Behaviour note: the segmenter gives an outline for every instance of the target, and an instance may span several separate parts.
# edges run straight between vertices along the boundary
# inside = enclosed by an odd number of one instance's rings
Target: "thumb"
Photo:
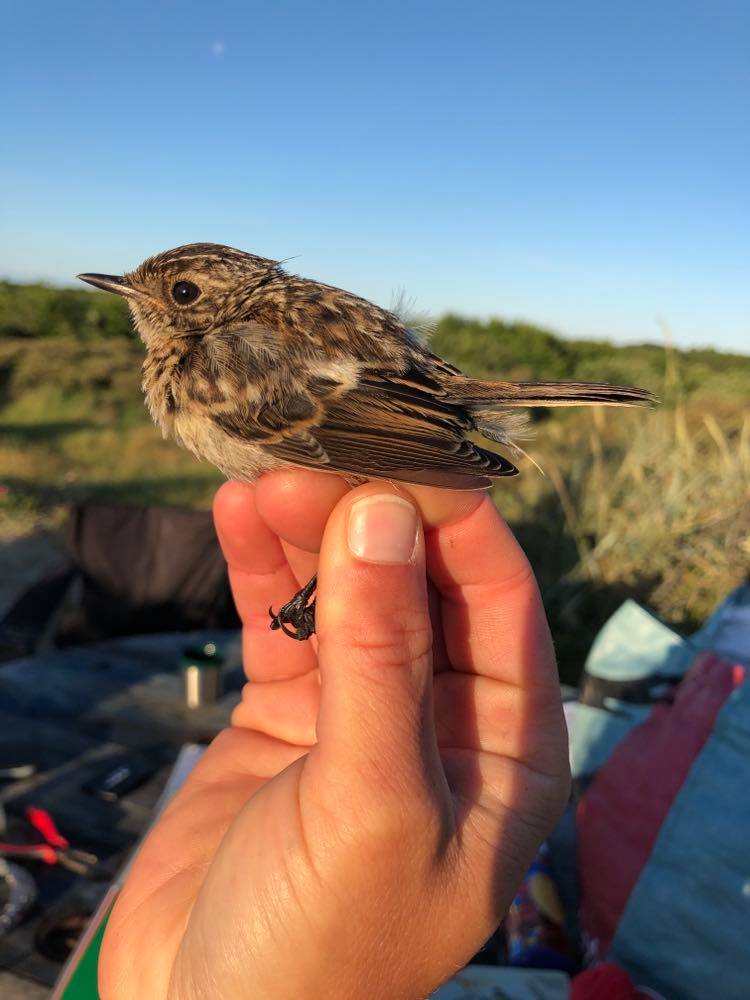
[[[368,789],[369,794],[390,784],[401,796],[407,787],[433,780],[440,769],[432,706],[432,634],[428,609],[423,530],[416,508],[406,497],[384,489],[382,484],[370,484],[347,494],[336,506],[327,524],[320,554],[316,619],[321,686],[321,700],[318,721],[318,751],[321,767],[329,763],[346,786]]]

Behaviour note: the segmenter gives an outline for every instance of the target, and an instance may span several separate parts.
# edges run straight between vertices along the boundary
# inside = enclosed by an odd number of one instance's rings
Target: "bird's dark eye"
[[[176,303],[182,305],[186,305],[195,301],[200,296],[201,292],[197,285],[189,281],[182,280],[175,283],[172,289],[172,296]]]

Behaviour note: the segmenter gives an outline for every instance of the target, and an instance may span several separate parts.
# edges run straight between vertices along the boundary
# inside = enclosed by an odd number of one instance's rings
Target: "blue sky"
[[[750,6],[743,0],[499,0],[451,2],[192,2],[185,0],[54,2],[3,4],[0,25],[0,83],[5,97],[0,136],[0,276],[67,282],[80,270],[121,272],[153,252],[194,240],[220,241],[275,258],[297,257],[288,267],[387,304],[401,287],[424,309],[529,319],[572,336],[658,341],[661,322],[668,324],[677,343],[750,350],[750,124]]]

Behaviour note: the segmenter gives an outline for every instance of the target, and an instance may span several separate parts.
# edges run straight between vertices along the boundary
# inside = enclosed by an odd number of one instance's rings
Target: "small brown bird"
[[[353,482],[379,478],[460,490],[487,488],[494,478],[518,474],[510,460],[469,440],[472,431],[513,450],[523,424],[518,407],[643,404],[653,400],[649,391],[594,383],[516,382],[471,379],[427,349],[423,341],[394,314],[348,292],[286,273],[279,262],[216,244],[189,244],[152,257],[124,276],[88,273],[77,276],[90,284],[124,296],[147,351],[143,369],[143,386],[149,411],[163,433],[218,467],[230,480],[251,481],[267,470],[290,465],[340,473]],[[272,620],[297,638],[307,638],[313,629],[312,582]]]

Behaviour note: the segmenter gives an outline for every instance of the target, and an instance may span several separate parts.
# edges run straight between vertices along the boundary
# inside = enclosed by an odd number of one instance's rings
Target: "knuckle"
[[[403,665],[423,660],[432,654],[433,633],[428,617],[421,612],[407,613],[403,611],[389,619],[364,619],[337,623],[337,641],[363,659],[381,667]]]

